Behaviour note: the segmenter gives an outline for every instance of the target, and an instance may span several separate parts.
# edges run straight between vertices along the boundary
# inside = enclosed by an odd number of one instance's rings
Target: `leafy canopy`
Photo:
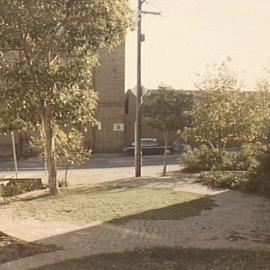
[[[191,113],[193,121],[192,128],[186,129],[185,134],[192,141],[201,144],[206,144],[214,148],[224,148],[229,144],[252,142],[260,140],[263,134],[263,130],[265,127],[266,119],[269,118],[269,92],[263,91],[241,91],[243,84],[239,80],[236,73],[229,67],[230,62],[224,62],[219,65],[212,66],[207,72],[205,77],[197,84],[197,88],[201,90],[201,94],[196,103]]]
[[[97,95],[91,90],[92,69],[97,63],[99,50],[104,47],[111,48],[116,46],[123,41],[128,27],[132,26],[131,14],[126,0],[0,0],[0,80],[3,82],[0,87],[0,99],[2,103],[0,110],[2,129],[16,129],[28,127],[38,127],[45,117],[52,123],[64,128],[79,129],[94,121],[94,112],[96,105]]]
[[[168,86],[163,85],[159,86],[158,90],[153,91],[149,91],[145,96],[143,100],[143,105],[142,109],[143,111],[144,121],[150,125],[153,128],[168,132],[169,131],[176,131],[185,127],[189,125],[190,121],[188,114],[188,112],[191,108],[193,100],[192,95],[184,92],[175,90]]]

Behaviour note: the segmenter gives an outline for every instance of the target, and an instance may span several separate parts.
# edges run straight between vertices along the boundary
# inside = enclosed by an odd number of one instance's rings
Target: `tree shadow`
[[[135,214],[129,216],[123,217],[109,221],[108,223],[119,224],[128,222],[131,220],[154,220],[181,220],[190,217],[195,216],[199,216],[203,210],[210,210],[218,206],[215,202],[211,197],[205,197],[199,199],[193,200],[189,202],[178,203],[176,204],[161,208],[145,211],[141,213]]]
[[[124,252],[128,250],[153,248],[160,247],[179,247],[183,246],[201,248],[205,249],[211,247],[218,250],[220,247],[229,248],[233,248],[239,251],[239,247],[248,249],[252,247],[270,249],[270,245],[269,241],[270,237],[269,218],[266,212],[255,212],[256,210],[266,206],[265,211],[270,208],[261,199],[253,201],[258,204],[252,208],[252,204],[247,207],[247,204],[237,205],[237,201],[245,199],[246,194],[242,194],[234,191],[226,191],[219,194],[187,202],[175,204],[164,207],[149,210],[114,219],[100,224],[91,224],[78,230],[56,235],[36,241],[36,244],[54,245],[58,248],[69,252],[70,257],[64,259],[76,258],[96,254],[116,252]],[[119,180],[116,185],[106,183],[101,185],[101,190],[106,191],[119,188],[124,188],[145,187],[151,180],[151,184],[159,183],[165,179],[148,178],[135,181],[131,184],[130,179]],[[228,224],[236,224],[231,231],[227,230],[218,230],[218,227],[212,232],[213,226],[222,226],[222,222]],[[215,218],[219,219],[219,210],[223,205],[231,207],[225,209],[226,216],[215,225]],[[242,221],[240,213],[245,210],[245,215],[249,218]],[[208,221],[207,214],[212,213],[213,210],[216,214]],[[88,188],[82,188],[80,192],[89,192]],[[243,230],[247,224],[245,222],[249,222],[248,231]],[[168,178],[169,183],[176,180]],[[59,260],[63,260],[64,257],[59,256]],[[178,268],[167,268],[170,269],[180,269]],[[250,228],[254,229],[253,233]],[[237,246],[238,242],[242,243]],[[256,199],[256,195],[252,196]],[[233,211],[232,215],[229,211]]]

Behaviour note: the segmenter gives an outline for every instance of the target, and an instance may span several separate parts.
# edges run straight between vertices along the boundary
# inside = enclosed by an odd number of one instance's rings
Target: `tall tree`
[[[207,144],[213,148],[217,148],[221,153],[228,144],[236,144],[254,142],[261,139],[269,109],[269,103],[267,99],[268,94],[264,91],[240,91],[243,83],[238,80],[236,73],[229,68],[229,62],[224,62],[220,65],[212,66],[207,72],[205,77],[197,84],[197,88],[201,90],[201,94],[196,103],[191,113],[193,121],[192,128],[186,129],[185,134],[192,141],[201,144]]]
[[[57,194],[57,189],[55,155],[55,127],[64,129],[80,131],[94,122],[94,113],[98,95],[91,90],[91,81],[92,69],[97,63],[99,50],[104,47],[113,48],[123,41],[127,30],[132,24],[130,9],[126,0],[0,0],[0,49],[1,53],[0,64],[0,79],[1,83],[0,90],[0,97],[1,103],[0,116],[4,123],[3,127],[7,129],[32,128],[43,128],[45,136],[45,153],[48,169],[48,179],[50,194]]]
[[[206,74],[196,85],[201,94],[192,110],[192,120],[193,118],[192,128],[186,129],[185,133],[190,140],[200,143],[207,144],[213,148],[217,148],[221,151],[225,147],[227,143],[234,139],[238,139],[238,123],[236,120],[236,110],[238,110],[241,84],[237,78],[237,76],[228,66],[228,62],[224,62],[220,65],[217,65],[210,67]]]
[[[168,138],[169,132],[174,131],[182,130],[190,124],[190,118],[187,111],[191,110],[193,99],[192,95],[184,92],[175,90],[169,86],[162,85],[155,91],[151,91],[144,96],[142,109],[144,121],[150,126],[155,129],[161,130],[163,134],[165,144],[164,153],[163,172],[163,176],[167,175],[166,174],[167,160],[167,154]]]

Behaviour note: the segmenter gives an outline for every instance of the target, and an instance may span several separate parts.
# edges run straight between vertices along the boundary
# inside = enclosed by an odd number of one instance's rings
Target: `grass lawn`
[[[160,248],[156,249],[146,250],[139,250],[132,252],[119,253],[102,255],[87,257],[75,260],[66,261],[58,264],[43,267],[35,270],[110,270],[114,269],[119,270],[201,270],[270,270],[270,252],[254,251],[242,251],[230,249],[210,250],[195,249],[195,248],[188,249],[176,248],[178,249]]]
[[[202,196],[197,194],[182,192],[178,192],[168,189],[158,189],[121,186],[113,184],[109,185],[94,186],[79,188],[69,188],[63,189],[59,195],[55,197],[47,196],[31,200],[10,203],[10,206],[15,210],[17,214],[23,218],[31,217],[41,220],[52,220],[63,221],[78,224],[85,224],[97,221],[108,221],[118,219],[145,212],[149,212],[148,216],[138,216],[135,218],[154,219],[177,219],[188,216],[199,214],[201,208],[205,208],[211,203],[210,199],[200,200]],[[171,206],[186,203],[194,200],[194,206],[190,207],[186,206],[180,210],[172,207],[162,215],[155,216],[150,214],[151,210],[160,209]]]

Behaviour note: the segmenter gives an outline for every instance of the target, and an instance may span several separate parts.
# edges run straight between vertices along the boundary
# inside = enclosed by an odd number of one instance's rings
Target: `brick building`
[[[121,152],[125,144],[124,128],[125,116],[125,43],[110,52],[103,50],[100,57],[100,65],[94,69],[93,88],[99,92],[99,98],[96,117],[99,123],[98,127],[93,128],[87,132],[85,139],[85,145],[96,153],[113,152]],[[7,135],[0,135],[0,156],[11,156],[12,154],[11,138],[9,134]],[[28,140],[29,134],[24,132],[15,135],[17,150],[19,156],[23,154],[24,150],[24,143]]]
[[[96,153],[111,152],[121,152],[125,143],[124,133],[125,111],[125,44],[123,44],[111,52],[103,51],[100,61],[100,66],[97,67],[94,72],[94,87],[99,94],[99,99],[96,117],[99,125],[95,128],[89,131],[86,137],[86,145]]]

